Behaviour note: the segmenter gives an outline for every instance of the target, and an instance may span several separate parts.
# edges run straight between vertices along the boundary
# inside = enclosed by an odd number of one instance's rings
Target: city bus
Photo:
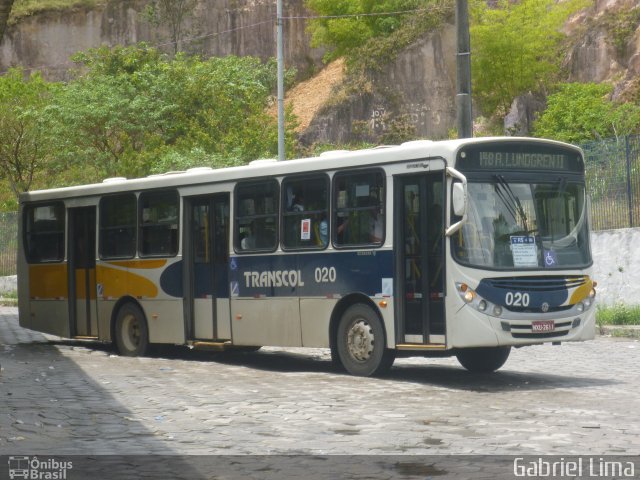
[[[122,356],[143,356],[151,344],[175,344],[220,350],[257,349],[263,346],[328,348],[335,364],[353,375],[377,375],[390,368],[396,356],[455,356],[464,368],[476,372],[493,372],[505,363],[512,347],[593,339],[595,332],[595,284],[590,273],[589,221],[582,151],[577,147],[553,141],[510,137],[411,142],[356,151],[331,151],[312,158],[283,161],[257,160],[245,166],[215,169],[204,167],[134,179],[108,178],[103,183],[23,193],[20,199],[19,318],[23,327],[63,337],[112,342]]]

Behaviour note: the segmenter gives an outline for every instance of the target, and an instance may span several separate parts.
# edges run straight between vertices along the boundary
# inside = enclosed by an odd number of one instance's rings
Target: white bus
[[[421,141],[357,151],[328,152],[314,158],[287,161],[259,160],[245,166],[221,169],[199,168],[136,179],[112,178],[98,184],[24,193],[20,198],[19,315],[22,327],[66,337],[114,342],[121,355],[143,355],[150,344],[180,344],[218,349],[269,346],[330,348],[334,362],[354,375],[374,375],[389,369],[396,355],[454,356],[470,371],[494,371],[504,364],[512,347],[593,339],[595,331],[595,283],[590,276],[591,259],[583,156],[579,148],[562,143],[526,138],[480,138],[437,142]]]

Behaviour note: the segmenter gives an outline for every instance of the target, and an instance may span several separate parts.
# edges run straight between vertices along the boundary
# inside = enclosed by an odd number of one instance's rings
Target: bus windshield
[[[501,174],[494,174],[490,181],[476,182],[470,181],[468,185],[469,205],[468,220],[453,239],[453,252],[459,262],[473,266],[506,270],[568,268],[586,267],[592,262],[589,248],[584,184],[572,181],[563,176],[548,183],[525,183],[521,180],[509,181]]]

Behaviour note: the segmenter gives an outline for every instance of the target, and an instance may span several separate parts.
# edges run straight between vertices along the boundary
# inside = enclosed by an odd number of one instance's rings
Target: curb
[[[604,336],[632,338],[640,339],[640,325],[602,325],[597,327],[599,335]]]

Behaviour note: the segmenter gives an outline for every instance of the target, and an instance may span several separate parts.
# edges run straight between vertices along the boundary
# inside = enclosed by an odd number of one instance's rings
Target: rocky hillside
[[[455,30],[451,19],[419,39],[376,71],[354,78],[345,74],[341,63],[331,65],[324,72],[290,92],[289,99],[301,119],[300,138],[304,144],[364,141],[390,144],[402,138],[417,137],[436,139],[446,137],[455,124]],[[0,46],[0,71],[14,65],[41,70],[51,79],[64,79],[67,71],[72,65],[69,58],[74,52],[103,44],[128,44],[145,41],[171,52],[167,27],[154,27],[140,15],[147,2],[143,0],[112,0],[92,10],[78,9],[68,12],[49,12],[26,18],[9,28]],[[610,81],[616,85],[616,96],[638,98],[640,90],[640,0],[595,0],[594,5],[576,15],[566,24],[567,52],[565,63],[565,81],[597,82]],[[183,47],[186,51],[205,55],[255,55],[264,59],[275,56],[275,6],[272,0],[198,0],[195,12],[187,19]],[[303,18],[287,20],[285,27],[285,54],[287,66],[296,66],[300,78],[308,77],[320,68],[323,51],[311,47]],[[526,134],[536,111],[544,107],[544,99],[525,97],[516,100],[506,126],[510,132]],[[301,17],[307,15],[302,0],[285,0],[286,16]]]
[[[48,79],[64,79],[66,73],[73,65],[70,58],[75,52],[102,45],[131,44],[139,42],[146,42],[168,52],[172,51],[171,35],[168,25],[153,25],[143,13],[149,0],[109,0],[93,8],[79,7],[64,11],[49,11],[19,19],[17,24],[10,26],[0,44],[0,71],[14,65],[22,65],[28,69],[36,69],[44,72]],[[194,11],[185,17],[181,45],[185,51],[206,56],[222,56],[231,54],[240,56],[251,55],[265,59],[276,56],[275,2],[266,0],[198,0]],[[287,21],[285,33],[285,59],[288,66],[295,66],[301,74],[313,71],[321,65],[323,50],[311,48],[303,19],[292,19]],[[302,0],[285,0],[284,4],[289,17],[301,17],[308,13],[304,8]]]

